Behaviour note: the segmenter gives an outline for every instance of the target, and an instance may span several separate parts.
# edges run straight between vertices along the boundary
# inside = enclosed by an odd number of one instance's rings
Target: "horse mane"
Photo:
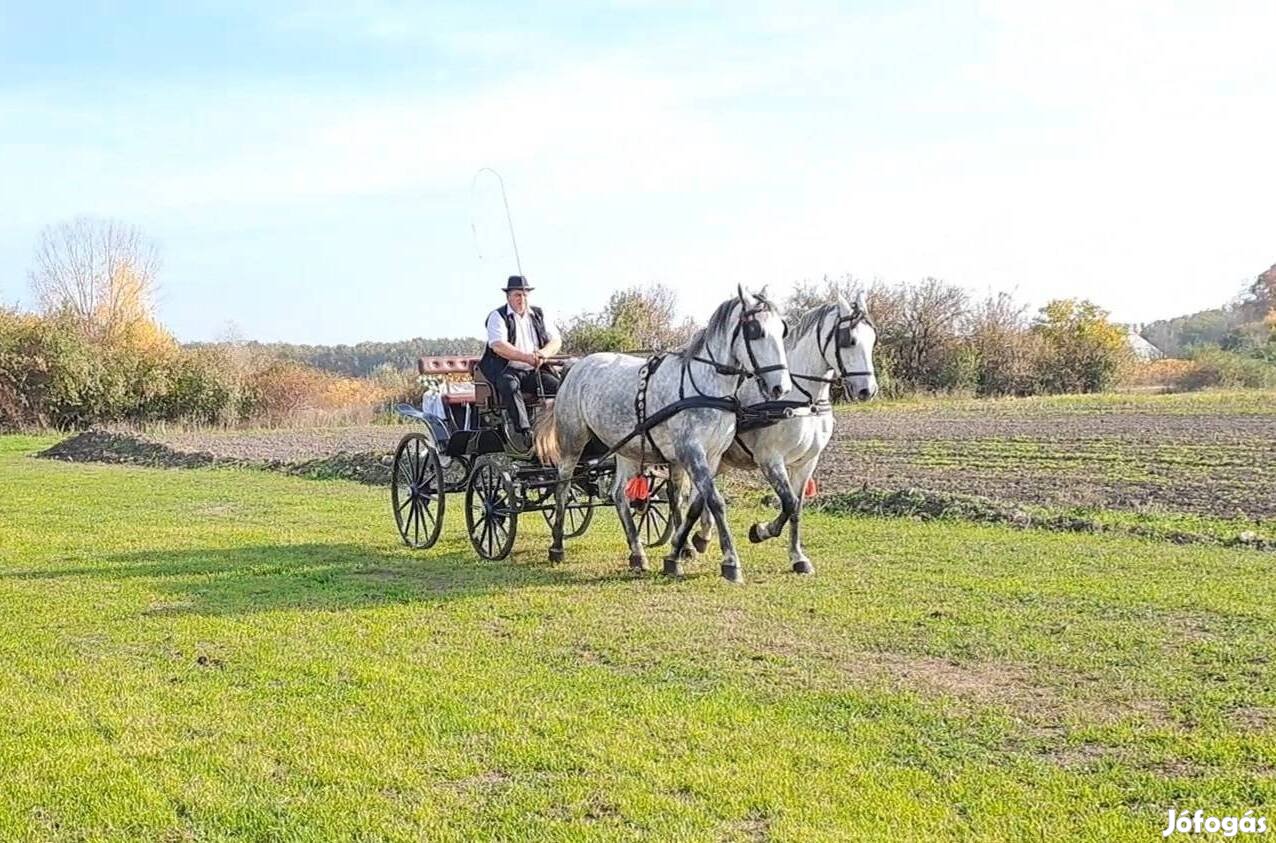
[[[695,333],[680,351],[682,358],[689,361],[702,353],[708,342],[723,333],[731,323],[732,316],[735,310],[741,303],[738,297],[733,297],[721,303],[710,317],[705,327]]]
[[[790,333],[789,344],[795,343],[812,330],[826,318],[831,313],[839,310],[839,305],[834,303],[817,306],[803,314],[800,318],[796,326]]]

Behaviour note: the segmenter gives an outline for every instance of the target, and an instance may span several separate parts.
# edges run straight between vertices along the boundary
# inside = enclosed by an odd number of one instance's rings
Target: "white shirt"
[[[533,325],[530,305],[525,315],[519,315],[510,309],[515,325],[515,340],[512,344],[521,351],[529,354],[538,351],[540,347],[536,340],[535,330]],[[498,342],[508,342],[508,337],[506,324],[498,309],[490,313],[486,323],[487,333],[487,342],[489,347]],[[547,339],[552,340],[559,337],[558,331],[548,313],[542,309]]]

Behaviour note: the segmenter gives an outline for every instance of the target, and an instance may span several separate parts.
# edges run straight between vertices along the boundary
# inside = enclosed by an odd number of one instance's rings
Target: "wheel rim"
[[[663,479],[654,481],[650,498],[639,517],[638,532],[645,547],[656,547],[668,541],[672,528],[667,497],[667,481]]]
[[[507,476],[490,463],[483,462],[474,469],[467,490],[467,526],[471,543],[478,554],[485,559],[500,559],[506,557],[511,549],[517,528],[517,517],[512,484]]]
[[[442,489],[442,472],[437,453],[422,434],[409,434],[400,444],[395,456],[392,479],[392,503],[397,527],[404,544],[414,548],[428,548],[436,542],[441,528],[445,499]]]
[[[565,538],[574,538],[584,533],[592,519],[593,511],[590,501],[590,496],[578,484],[573,482],[569,488],[564,516],[563,534]],[[547,524],[552,529],[554,524],[555,508],[541,510]]]

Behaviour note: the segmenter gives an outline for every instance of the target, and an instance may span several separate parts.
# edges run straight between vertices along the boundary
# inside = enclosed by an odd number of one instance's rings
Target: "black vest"
[[[491,347],[486,346],[478,366],[489,382],[495,382],[509,361],[494,352]],[[540,307],[530,306],[529,310],[537,347],[542,348],[550,341],[545,326],[543,312]],[[506,341],[513,345],[516,341],[515,315],[507,304],[495,310],[505,322],[507,331]]]

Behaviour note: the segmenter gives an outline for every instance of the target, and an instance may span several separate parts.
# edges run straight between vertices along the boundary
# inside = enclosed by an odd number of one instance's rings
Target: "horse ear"
[[[857,294],[856,303],[857,308],[863,313],[867,313],[867,304],[865,292],[861,291]]]
[[[737,289],[738,297],[743,307],[747,310],[750,306],[750,295],[744,291],[742,284],[738,284]]]
[[[852,313],[852,308],[844,294],[839,291],[837,294],[837,303],[840,311],[844,314],[848,314]]]

